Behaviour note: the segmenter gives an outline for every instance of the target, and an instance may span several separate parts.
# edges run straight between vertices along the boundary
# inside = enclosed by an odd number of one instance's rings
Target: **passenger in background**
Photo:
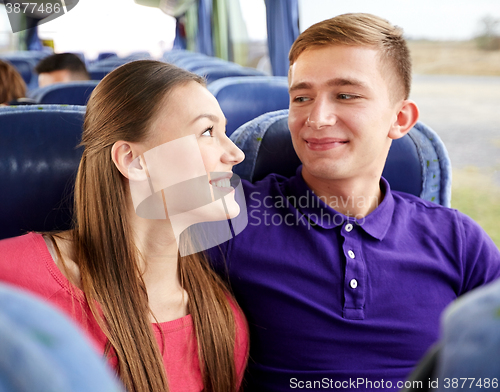
[[[38,83],[39,87],[44,87],[51,84],[74,81],[91,80],[83,61],[76,55],[72,53],[63,53],[48,56],[39,62],[35,69],[38,74]]]
[[[13,66],[9,63],[0,60],[0,105],[7,105],[11,102],[25,97],[27,88],[25,83],[22,77]]]
[[[162,190],[153,194],[160,203],[156,205],[163,216],[145,218],[136,209],[137,194],[128,187],[135,181],[142,185],[148,201],[153,181],[174,182],[172,176],[184,179],[182,169],[163,178],[165,167],[152,166],[160,177],[154,177],[149,158],[155,149],[173,142],[175,146],[194,146],[175,158],[186,166],[194,163],[206,175],[198,177],[207,193],[215,194],[217,188],[227,190],[226,203],[228,214],[239,212],[231,188],[223,188],[230,180],[209,182],[210,173],[221,172],[230,178],[232,166],[242,161],[244,154],[225,136],[225,118],[215,98],[208,92],[201,77],[166,63],[146,60],[128,63],[108,74],[93,91],[87,106],[81,144],[84,149],[76,179],[75,194],[74,228],[69,231],[44,235],[33,233],[0,241],[0,280],[22,287],[38,294],[55,304],[79,322],[117,370],[129,392],[199,391],[236,392],[241,384],[248,354],[248,338],[245,318],[219,277],[212,271],[202,253],[193,253],[181,258],[173,223],[174,215]],[[227,216],[225,208],[214,210],[209,202],[208,209],[196,208],[194,215],[198,222],[219,221]],[[192,200],[192,195],[183,193],[181,197]],[[186,219],[186,211],[182,209],[181,218]]]
[[[302,163],[293,178],[272,175],[254,184],[245,183],[248,212],[248,227],[222,247],[233,291],[248,319],[252,344],[249,364],[248,391],[263,392],[316,388],[367,391],[386,389],[400,389],[413,367],[439,336],[439,319],[444,308],[457,297],[500,276],[500,251],[480,226],[463,214],[402,192],[392,191],[388,182],[381,177],[392,141],[406,135],[418,120],[418,107],[410,100],[411,72],[410,54],[401,29],[378,17],[367,14],[345,14],[317,23],[301,33],[290,50],[289,88],[290,104],[288,123],[294,148]],[[215,265],[225,275],[225,262]]]

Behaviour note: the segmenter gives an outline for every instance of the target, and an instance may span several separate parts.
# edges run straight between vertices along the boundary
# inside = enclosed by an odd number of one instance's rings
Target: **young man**
[[[39,62],[35,69],[38,74],[38,82],[40,88],[51,84],[83,80],[91,80],[83,61],[76,55],[72,53],[61,53],[52,55],[45,58]]]
[[[459,295],[500,276],[500,252],[480,227],[463,214],[404,193],[391,191],[388,182],[381,176],[392,140],[403,137],[419,118],[416,104],[408,99],[411,82],[411,67],[408,50],[400,29],[377,17],[365,14],[346,14],[318,23],[301,34],[291,48],[289,79],[290,100],[289,125],[294,147],[302,163],[295,176],[289,179],[273,175],[255,184],[245,184],[249,222],[245,230],[226,244],[223,249],[233,290],[248,319],[251,334],[248,391],[285,391],[304,388],[368,390],[399,389],[414,366],[438,336],[440,312]]]

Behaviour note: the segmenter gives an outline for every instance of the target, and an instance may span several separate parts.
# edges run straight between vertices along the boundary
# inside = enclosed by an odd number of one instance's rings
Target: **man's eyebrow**
[[[307,82],[301,82],[291,86],[289,89],[289,93],[293,92],[294,91],[304,89],[308,89],[312,88],[312,84]]]
[[[363,88],[367,88],[369,87],[365,83],[361,81],[356,79],[344,78],[334,78],[336,79],[332,79],[327,82],[327,85],[331,87],[348,86],[354,86]]]
[[[214,122],[218,123],[220,118],[212,114],[204,113],[205,114],[201,114],[194,119],[193,120],[191,123],[193,123],[203,118],[207,118]],[[227,126],[227,119],[225,119],[225,122]]]
[[[335,78],[327,81],[326,84],[329,88],[330,87],[353,86],[368,89],[368,87],[365,83],[361,81],[356,79],[346,78]],[[308,82],[302,82],[292,85],[289,89],[289,93],[293,92],[293,91],[305,89],[309,89],[313,88],[313,84]]]

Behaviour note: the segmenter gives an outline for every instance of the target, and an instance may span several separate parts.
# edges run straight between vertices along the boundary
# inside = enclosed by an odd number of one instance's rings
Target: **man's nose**
[[[311,109],[312,109],[306,121],[306,125],[314,129],[319,129],[326,126],[330,126],[334,125],[337,121],[337,117],[334,103],[330,101],[327,97],[318,97],[313,104]]]

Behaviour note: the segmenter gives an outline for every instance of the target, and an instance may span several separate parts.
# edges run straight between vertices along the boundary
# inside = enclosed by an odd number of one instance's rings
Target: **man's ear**
[[[111,155],[113,161],[117,168],[124,177],[132,181],[143,181],[147,179],[147,175],[142,155],[138,155],[137,146],[133,143],[122,141],[118,141],[112,146]]]
[[[419,111],[417,106],[414,101],[408,100],[404,100],[400,105],[400,110],[398,111],[396,119],[392,125],[388,135],[392,140],[398,139],[402,137],[408,133],[418,120],[419,116]]]

